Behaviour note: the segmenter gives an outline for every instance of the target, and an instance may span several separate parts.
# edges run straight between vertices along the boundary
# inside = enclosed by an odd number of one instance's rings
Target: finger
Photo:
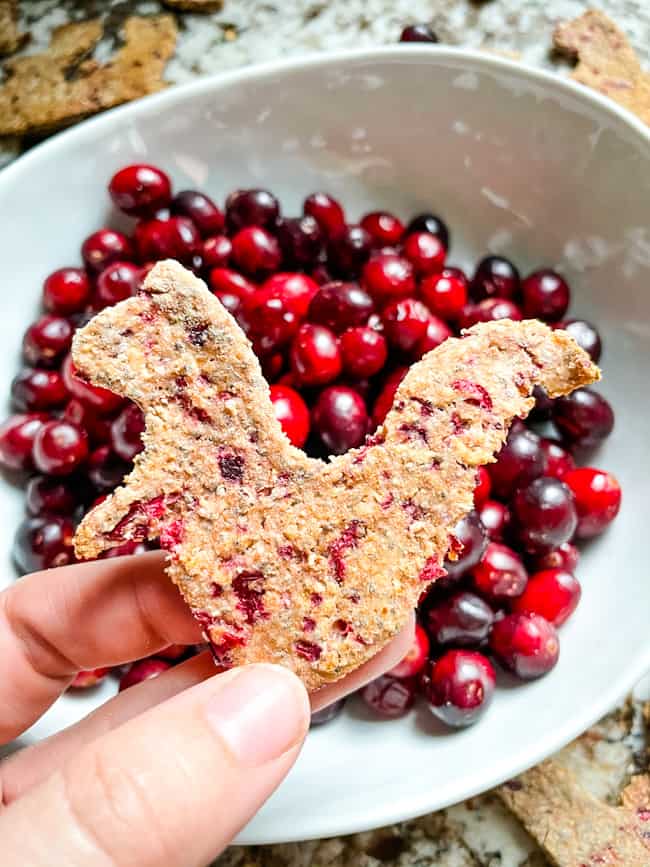
[[[202,867],[224,848],[276,788],[294,762],[309,725],[309,708],[305,689],[295,675],[277,666],[250,665],[213,677],[133,719],[79,751],[64,767],[10,806],[0,816],[0,838],[3,844],[3,864],[7,867],[52,865],[52,853],[69,867],[116,865],[127,867]]]
[[[124,557],[54,569],[26,576],[0,595],[0,657],[3,661],[3,676],[0,680],[0,743],[10,740],[37,719],[65,688],[78,670],[118,664],[153,653],[172,643],[187,644],[200,640],[200,629],[176,589],[163,573],[164,556],[154,552],[136,557]]]

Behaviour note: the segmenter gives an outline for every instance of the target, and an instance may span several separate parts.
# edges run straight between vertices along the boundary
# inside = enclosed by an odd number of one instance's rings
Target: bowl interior
[[[296,769],[241,837],[248,842],[286,840],[354,831],[424,812],[487,788],[551,752],[601,715],[650,663],[650,588],[639,543],[646,523],[644,482],[650,468],[647,371],[650,365],[650,147],[648,135],[625,115],[577,88],[505,62],[455,51],[408,48],[277,65],[202,82],[125,107],[51,140],[0,175],[0,259],[5,267],[0,326],[4,347],[0,371],[7,386],[18,362],[21,334],[37,309],[42,279],[54,268],[78,262],[80,240],[113,216],[104,187],[113,170],[131,161],[155,162],[170,172],[177,188],[201,187],[220,200],[234,187],[268,186],[280,197],[286,214],[298,213],[305,194],[322,188],[341,198],[352,218],[384,206],[405,217],[426,209],[440,214],[452,228],[451,262],[467,266],[489,250],[511,256],[523,272],[545,264],[564,271],[574,291],[571,313],[595,321],[605,339],[603,390],[618,414],[615,434],[593,460],[617,474],[625,491],[621,518],[603,538],[587,546],[578,573],[583,583],[583,602],[574,619],[562,629],[562,659],[550,677],[525,687],[500,689],[490,713],[477,727],[455,734],[443,733],[424,711],[388,725],[370,718],[354,702],[339,720],[311,734]],[[22,509],[21,491],[7,483],[0,492],[0,537],[6,583],[13,574],[8,552]],[[76,719],[105,696],[106,688],[90,697],[62,699],[26,736],[27,742]]]

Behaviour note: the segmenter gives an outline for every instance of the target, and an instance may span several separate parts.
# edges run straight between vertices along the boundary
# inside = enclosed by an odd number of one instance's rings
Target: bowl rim
[[[10,185],[18,183],[24,173],[65,151],[69,144],[91,141],[114,124],[136,117],[141,113],[186,102],[189,98],[277,74],[367,62],[396,61],[407,59],[431,60],[433,64],[447,61],[467,64],[468,69],[495,74],[503,73],[530,84],[552,89],[606,114],[627,127],[650,152],[650,128],[631,112],[609,98],[581,84],[550,71],[533,67],[522,62],[476,50],[436,45],[416,45],[411,44],[302,54],[290,58],[246,66],[205,76],[108,110],[57,133],[35,146],[0,171],[0,197]],[[413,792],[407,801],[403,797],[397,805],[389,799],[363,812],[363,820],[358,812],[342,822],[339,814],[333,824],[329,811],[310,817],[308,829],[301,830],[301,824],[290,822],[281,834],[265,831],[254,823],[239,835],[234,843],[251,845],[302,840],[350,834],[413,818],[446,807],[460,799],[452,792],[442,801],[432,796],[433,788]],[[621,701],[650,668],[650,631],[646,648],[630,661],[623,675],[616,681],[606,684],[595,700],[585,710],[577,709],[574,715],[509,761],[507,774],[499,773],[462,793],[459,798],[464,799],[493,787],[535,765],[583,732]]]

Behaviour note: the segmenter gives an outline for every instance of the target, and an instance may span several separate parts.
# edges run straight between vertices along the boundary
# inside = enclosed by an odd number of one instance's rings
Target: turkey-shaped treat
[[[427,585],[440,576],[456,522],[472,508],[477,467],[493,460],[514,417],[525,416],[533,405],[532,388],[541,384],[552,397],[599,379],[599,371],[565,331],[552,331],[542,323],[502,321],[474,326],[462,339],[450,339],[412,366],[399,387],[387,419],[365,445],[327,462],[311,459],[288,442],[274,416],[267,385],[247,338],[227,311],[199,279],[175,262],[165,261],[151,269],[142,293],[98,314],[75,336],[72,358],[81,376],[135,401],[145,413],[144,449],[121,487],[83,518],[74,541],[80,558],[91,558],[127,540],[159,539],[168,556],[167,571],[202,626],[217,661],[224,666],[263,660],[291,667],[311,690],[345,675],[371,657],[399,631]]]

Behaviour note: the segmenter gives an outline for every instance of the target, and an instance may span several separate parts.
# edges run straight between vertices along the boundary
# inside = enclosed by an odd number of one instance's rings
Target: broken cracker
[[[102,25],[98,19],[65,25],[54,30],[48,50],[40,54],[18,57],[5,62],[6,81],[0,87],[0,135],[19,135],[49,131],[94,113],[160,90],[166,86],[162,78],[165,63],[174,51],[177,30],[172,15],[163,15],[154,17],[129,17],[124,24],[124,45],[111,60],[102,65],[91,59],[86,59],[102,36]]]
[[[78,556],[89,559],[126,540],[157,538],[169,555],[167,570],[203,628],[216,660],[225,666],[263,660],[290,666],[311,690],[338,679],[377,653],[403,626],[426,585],[443,573],[442,563],[458,520],[472,508],[477,467],[491,461],[506,437],[509,422],[533,408],[532,387],[542,385],[552,397],[599,379],[598,370],[569,336],[535,321],[520,323],[505,321],[475,326],[463,339],[450,339],[411,368],[397,390],[393,407],[383,424],[365,445],[327,462],[312,459],[289,443],[275,419],[267,385],[247,337],[202,281],[173,261],[157,263],[146,279],[143,293],[100,313],[74,337],[73,359],[82,377],[131,399],[145,412],[144,450],[123,485],[85,517],[75,535]]]
[[[635,52],[624,33],[602,11],[590,10],[573,20],[559,24],[554,31],[553,39],[555,49],[578,61],[572,75],[574,79],[603,93],[634,113],[646,123],[650,124],[650,74],[644,71]]]
[[[0,0],[0,55],[11,54],[15,52],[24,44],[28,37],[28,34],[20,32],[18,28],[18,5],[17,0]]]

